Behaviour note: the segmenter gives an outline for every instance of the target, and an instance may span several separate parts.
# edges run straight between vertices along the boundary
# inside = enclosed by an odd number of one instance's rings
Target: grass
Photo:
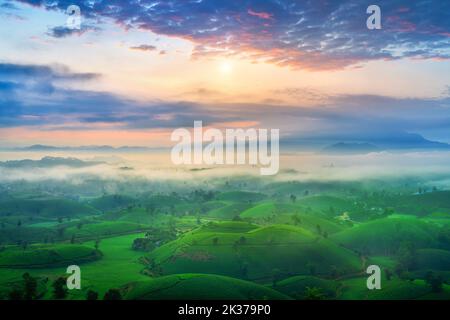
[[[417,257],[416,262],[415,269],[422,270],[430,270],[449,271],[450,265],[450,252],[446,250],[432,249],[421,249],[417,251]]]
[[[417,219],[389,218],[384,218],[358,225],[333,235],[330,237],[335,241],[344,246],[367,254],[378,255],[394,255],[402,242],[408,241],[414,243],[417,248],[424,248],[437,246],[438,244],[436,237],[436,229],[431,225]]]
[[[125,289],[126,293],[126,299],[139,300],[217,300],[282,300],[289,299],[289,297],[272,289],[250,282],[228,277],[204,274],[177,274],[128,284]]]
[[[135,238],[142,237],[144,234],[132,234],[123,236],[114,237],[101,240],[99,249],[102,253],[102,259],[87,263],[81,265],[82,290],[74,290],[69,292],[68,299],[85,299],[86,292],[90,289],[99,292],[101,298],[109,288],[118,288],[129,282],[143,280],[147,280],[148,277],[140,273],[144,266],[138,261],[143,253],[134,251],[131,248],[132,243]],[[11,287],[10,284],[22,280],[22,276],[25,272],[29,272],[33,277],[49,278],[47,290],[44,299],[52,299],[51,284],[56,278],[66,275],[66,265],[62,268],[48,268],[40,269],[18,268],[8,269],[4,268],[0,268],[0,296],[6,296]],[[94,247],[94,241],[84,243],[84,245],[92,251]]]
[[[442,293],[436,294],[431,292],[431,288],[422,280],[414,280],[412,281],[395,278],[388,281],[382,281],[381,290],[368,290],[366,284],[367,278],[363,277],[364,278],[356,278],[345,280],[340,291],[339,299],[346,300],[406,300],[429,299],[441,299],[445,300],[450,299],[450,286],[445,285]]]
[[[279,203],[271,201],[259,204],[242,212],[240,216],[242,218],[250,221],[261,222],[268,222],[275,224],[296,224],[310,231],[316,232],[319,225],[321,230],[330,234],[331,234],[341,231],[345,228],[338,224],[317,215],[305,213],[303,207],[293,204]]]
[[[0,260],[0,268],[47,268],[52,267],[67,266],[71,264],[79,264],[89,262],[101,258],[101,253],[92,248],[81,245],[67,245],[59,244],[57,245],[31,245],[25,249],[18,247],[8,247],[1,251]]]
[[[296,299],[305,299],[307,292],[308,288],[318,288],[323,295],[328,299],[334,299],[336,295],[339,286],[339,282],[333,280],[323,279],[317,277],[309,276],[294,276],[296,277],[291,277],[276,283],[275,289],[280,292],[292,297]]]
[[[357,256],[348,250],[340,247],[326,239],[320,238],[308,231],[298,227],[283,225],[277,225],[247,230],[241,228],[246,224],[234,222],[229,222],[224,225],[218,224],[214,229],[210,226],[202,227],[186,234],[180,238],[156,249],[147,256],[148,260],[153,261],[163,270],[163,274],[174,274],[183,272],[217,274],[246,279],[264,279],[271,278],[275,270],[286,275],[308,274],[312,272],[319,274],[329,274],[337,267],[341,273],[357,272],[362,266]],[[213,242],[216,237],[217,243]],[[231,228],[234,224],[235,229]]]
[[[210,217],[212,217],[222,219],[228,219],[230,220],[237,216],[240,216],[242,212],[252,207],[252,205],[248,203],[231,203],[221,207],[211,210],[206,214]]]
[[[80,230],[76,225],[66,229],[65,234],[70,236],[75,235],[76,239],[89,239],[98,238],[121,235],[124,234],[140,232],[146,229],[149,226],[145,225],[136,223],[128,222],[104,221],[106,222],[91,223],[83,225]]]
[[[53,199],[42,198],[38,199],[17,199],[4,201],[0,203],[0,215],[5,215],[9,214],[18,215],[23,215],[45,217],[50,217],[54,218],[59,217],[63,218],[68,217],[84,216],[89,215],[94,215],[99,213],[97,210],[89,206],[71,200],[63,199]]]

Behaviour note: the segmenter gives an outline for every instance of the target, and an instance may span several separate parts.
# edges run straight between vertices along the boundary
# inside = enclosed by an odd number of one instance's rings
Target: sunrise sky
[[[0,146],[24,146],[34,144],[68,145],[163,146],[170,144],[169,136],[174,128],[192,127],[195,119],[216,127],[260,127],[281,129],[282,140],[299,142],[376,141],[382,139],[403,140],[407,134],[419,134],[430,140],[450,143],[450,1],[352,1],[216,0],[128,1],[100,0],[78,1],[8,1],[0,0]],[[371,4],[380,5],[382,12],[382,30],[368,30],[366,8]],[[79,5],[82,15],[81,31],[66,28],[66,8],[72,4]]]

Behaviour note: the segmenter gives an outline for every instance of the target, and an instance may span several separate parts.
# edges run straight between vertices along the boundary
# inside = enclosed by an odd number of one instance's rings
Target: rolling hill
[[[308,231],[298,227],[286,225],[274,225],[266,227],[259,227],[241,222],[228,222],[226,223],[212,223],[185,234],[177,240],[168,243],[152,251],[147,257],[150,271],[161,272],[165,274],[174,274],[182,272],[217,274],[230,276],[245,279],[271,279],[275,273],[285,276],[303,274],[330,274],[337,267],[341,273],[351,273],[359,271],[361,263],[357,256],[349,250],[338,246],[326,239],[319,237]]]
[[[231,300],[283,300],[290,299],[288,296],[266,287],[250,282],[224,276],[203,274],[177,274],[153,279],[146,281],[134,282],[127,285],[123,290],[125,293],[125,299],[132,300]]]

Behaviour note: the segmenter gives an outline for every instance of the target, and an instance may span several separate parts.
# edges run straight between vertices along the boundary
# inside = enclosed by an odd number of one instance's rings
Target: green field
[[[74,186],[64,186],[71,190],[70,194],[84,194],[76,199],[44,195],[28,188],[23,192],[9,192],[0,196],[0,299],[25,297],[30,287],[28,280],[36,283],[32,299],[55,299],[54,285],[59,277],[67,277],[66,268],[70,265],[79,265],[81,269],[81,290],[68,290],[63,299],[87,299],[88,293],[96,292],[100,300],[112,289],[123,299],[239,299],[243,300],[286,299],[314,300],[407,299],[450,299],[450,226],[449,201],[444,190],[415,195],[410,185],[404,188],[404,181],[378,190],[379,181],[338,183],[326,182],[273,182],[265,184],[242,178],[231,180],[216,180],[216,186],[209,189],[197,188],[172,183],[167,192],[130,192],[95,195]],[[371,264],[381,268],[381,290],[368,290],[366,269]],[[250,189],[250,181],[257,186]],[[129,184],[120,188],[127,190]]]

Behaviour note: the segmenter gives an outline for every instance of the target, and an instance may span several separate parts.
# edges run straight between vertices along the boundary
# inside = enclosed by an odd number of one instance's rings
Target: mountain
[[[364,154],[374,152],[378,152],[382,150],[378,147],[372,144],[368,143],[347,143],[341,142],[325,147],[322,151],[326,153],[335,153],[358,154]]]
[[[107,152],[143,152],[148,151],[159,150],[161,149],[155,148],[144,147],[138,146],[128,146],[114,147],[107,145],[95,146],[97,145],[87,146],[78,146],[74,147],[64,146],[53,146],[37,144],[35,145],[19,148],[9,149],[15,151],[37,152],[56,151],[74,151]]]
[[[370,143],[373,143],[382,148],[389,149],[429,149],[450,150],[450,145],[447,143],[440,142],[429,140],[425,138],[419,134],[402,132],[404,133],[397,133],[393,136],[388,133],[379,135],[376,137],[369,137],[366,141]]]
[[[85,161],[75,158],[46,157],[45,157],[40,160],[32,160],[28,159],[22,160],[15,160],[3,162],[0,162],[0,167],[11,168],[46,168],[58,166],[65,166],[77,168],[86,167],[102,164],[105,162],[93,161]]]
[[[281,148],[287,151],[306,150],[313,150],[321,152],[352,152],[361,153],[374,152],[386,150],[450,150],[450,144],[443,142],[428,140],[419,134],[393,130],[386,129],[368,133],[362,132],[342,132],[331,135],[329,134],[284,137],[280,143]]]

